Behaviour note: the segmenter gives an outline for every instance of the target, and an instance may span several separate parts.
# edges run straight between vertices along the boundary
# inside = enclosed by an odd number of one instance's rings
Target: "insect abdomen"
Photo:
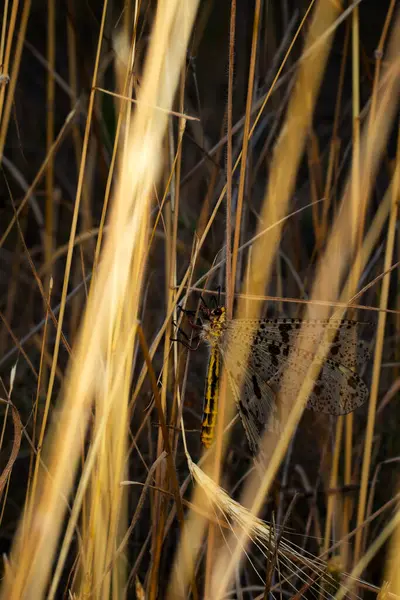
[[[204,404],[202,421],[201,440],[203,445],[207,448],[209,448],[213,442],[218,409],[218,405],[219,385],[221,360],[219,351],[217,346],[211,347],[211,352],[208,364],[207,375],[204,399]]]

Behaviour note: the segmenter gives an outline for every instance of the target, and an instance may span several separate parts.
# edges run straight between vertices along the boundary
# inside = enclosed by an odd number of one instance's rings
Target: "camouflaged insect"
[[[356,371],[368,360],[369,354],[366,342],[357,339],[357,329],[360,324],[356,321],[308,320],[286,318],[251,320],[228,320],[224,307],[209,308],[202,304],[200,313],[202,323],[198,337],[208,343],[210,352],[204,398],[201,439],[204,446],[209,447],[213,442],[217,417],[219,388],[222,363],[226,368],[227,374],[252,453],[257,453],[261,436],[265,429],[280,432],[281,426],[277,397],[280,386],[285,377],[285,397],[295,400],[300,383],[307,375],[314,356],[308,349],[317,345],[328,330],[333,330],[325,357],[321,355],[315,375],[312,379],[313,386],[306,407],[313,410],[334,415],[344,415],[361,406],[368,398],[368,388]],[[240,349],[246,346],[245,342],[249,343],[250,353],[245,369],[240,360]]]

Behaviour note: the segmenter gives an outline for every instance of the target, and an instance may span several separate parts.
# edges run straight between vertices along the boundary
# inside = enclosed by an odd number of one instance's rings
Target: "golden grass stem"
[[[227,150],[226,173],[227,178],[226,191],[226,242],[226,283],[225,287],[227,293],[225,303],[228,318],[232,318],[233,312],[233,306],[234,290],[236,278],[236,269],[233,269],[232,258],[232,184],[233,152],[232,148],[233,140],[233,82],[234,76],[235,42],[236,14],[236,0],[231,0],[230,22],[229,45],[228,84],[227,125]],[[243,144],[245,146],[247,137],[245,133]],[[245,160],[243,155],[242,160]]]
[[[21,60],[23,47],[30,13],[31,4],[31,0],[25,0],[23,6],[20,18],[20,25],[14,48],[12,48],[19,2],[13,2],[13,4],[8,31],[8,36],[6,46],[4,61],[4,70],[7,74],[11,61],[11,55],[13,58],[12,67],[8,86],[0,86],[0,113],[1,117],[0,132],[0,157],[4,156],[3,155],[11,112],[13,105],[15,92]],[[7,87],[7,95],[3,111],[4,100],[4,96],[6,92]]]
[[[357,5],[352,14],[352,107],[353,129],[352,164],[351,182],[352,224],[351,234],[353,247],[357,244],[356,258],[352,272],[353,281],[351,283],[352,289],[356,290],[361,273],[360,255],[359,251],[362,245],[364,229],[365,212],[367,197],[361,191],[360,166],[361,155],[360,138],[360,52],[359,27],[359,11]],[[353,414],[348,414],[346,418],[344,452],[344,485],[350,485],[352,478],[353,432]],[[343,537],[348,533],[353,502],[351,496],[345,496],[343,504],[343,516],[341,526]],[[341,548],[341,561],[345,569],[348,563],[348,547],[344,544]],[[356,313],[352,311],[351,317],[356,319]]]
[[[357,524],[360,525],[364,519],[366,504],[368,480],[370,467],[375,423],[376,409],[379,387],[380,374],[386,321],[386,312],[380,312],[378,318],[377,335],[375,348],[370,399],[362,467],[359,499],[357,517]],[[384,269],[387,270],[390,266],[393,254],[400,193],[400,132],[398,132],[398,142],[395,173],[393,178],[392,201],[385,255],[384,264]],[[388,275],[382,280],[382,286],[380,302],[380,307],[384,310],[387,306],[390,281],[390,276]],[[357,564],[360,559],[362,548],[362,535],[361,531],[357,533],[355,541],[354,561]]]
[[[4,54],[5,50],[6,39],[8,19],[8,13],[10,4],[9,0],[5,0],[3,9],[2,20],[1,32],[0,37],[0,63],[2,66],[2,74],[8,74],[8,67],[6,63]],[[13,40],[12,39],[12,31],[15,24],[15,15],[14,18],[14,22],[12,19],[9,25],[9,39]],[[0,115],[1,117],[4,99],[4,95],[0,95]]]
[[[339,127],[339,120],[341,112],[345,71],[348,58],[348,50],[350,35],[350,20],[347,20],[345,26],[345,36],[343,46],[343,53],[340,68],[337,95],[335,105],[335,112],[332,132],[332,136],[330,145],[328,166],[324,192],[324,202],[322,214],[322,234],[324,239],[328,233],[328,217],[329,211],[332,201],[332,182],[335,164],[339,149],[338,133]]]
[[[53,74],[55,70],[55,54],[56,40],[55,21],[56,17],[55,0],[47,0],[47,59],[49,67],[47,74],[46,135],[46,152],[50,151],[54,142],[55,128],[55,80]],[[54,155],[51,155],[47,165],[46,174],[46,211],[45,224],[46,228],[45,245],[45,253],[46,261],[50,262],[53,249],[54,221],[54,200],[53,195],[54,189]]]
[[[177,250],[178,219],[180,204],[181,164],[182,154],[182,143],[186,120],[182,116],[179,120],[177,148],[175,153],[172,119],[169,123],[168,151],[171,169],[168,178],[168,188],[171,184],[171,202],[166,205],[166,245],[165,260],[166,286],[166,300],[167,310],[173,308],[176,302],[175,293],[177,278],[176,268],[177,262],[176,254]],[[152,552],[152,562],[149,589],[149,599],[156,599],[158,592],[159,568],[164,537],[164,532],[166,521],[166,504],[163,496],[156,495],[153,510],[154,518]],[[170,371],[169,366],[170,354],[171,322],[169,322],[166,329],[164,343],[164,354],[161,393],[161,403],[157,408],[167,415],[167,391],[170,386]],[[156,472],[156,485],[169,488],[171,476],[160,466]],[[179,98],[179,110],[183,115],[184,106],[185,70],[183,67],[180,75]],[[159,429],[157,444],[157,457],[161,453],[165,443],[165,433]],[[176,424],[178,412],[176,402],[172,408],[170,421],[172,425]],[[172,442],[173,436],[168,433],[168,439],[170,459],[169,468],[173,462]],[[179,494],[179,487],[176,475],[173,485],[174,492]],[[180,523],[183,529],[183,510],[177,512]],[[193,578],[192,584],[193,594],[197,596],[196,584]]]
[[[400,510],[397,509],[393,517],[384,527],[366,551],[355,564],[354,568],[353,568],[335,596],[335,600],[341,600],[346,597],[353,588],[357,581],[357,578],[361,576],[363,572],[370,562],[377,554],[381,549],[384,544],[396,531],[400,525]],[[390,593],[389,598],[395,597]],[[360,530],[360,529],[357,529],[356,536]],[[396,569],[398,573],[397,564]]]
[[[253,29],[248,81],[246,107],[245,119],[243,135],[243,139],[239,185],[234,236],[232,255],[232,294],[234,291],[234,283],[236,279],[236,274],[242,217],[243,203],[246,177],[248,148],[251,135],[250,128],[251,111],[253,100],[254,81],[256,61],[260,27],[261,5],[260,0],[256,0],[254,11]]]
[[[121,129],[123,125],[123,121],[127,114],[127,107],[125,103],[120,103],[113,148],[106,186],[97,240],[94,257],[93,272],[96,275],[103,238],[106,218],[108,211],[109,201],[117,157],[118,148],[121,141]],[[131,43],[128,56],[128,67],[125,73],[125,79],[123,83],[123,95],[127,94],[132,85],[131,80],[131,71],[135,55],[136,39],[136,32],[137,22],[135,21],[132,33]],[[123,77],[121,71],[117,71],[120,79]]]
[[[27,521],[29,522],[32,517],[32,511],[36,496],[36,492],[38,480],[39,468],[41,460],[41,457],[50,408],[50,404],[48,400],[45,405],[41,420],[39,434],[37,444],[37,452],[35,458],[33,475],[30,479],[31,482],[27,491]],[[44,360],[44,354],[45,348],[43,343],[40,358],[39,375],[37,385],[37,393],[35,403],[35,429],[36,427],[37,415],[38,411],[40,388],[41,390],[41,379],[42,367]],[[49,311],[47,309],[44,330],[44,335],[43,339],[46,339],[46,335],[48,324]],[[51,293],[53,285],[53,281],[51,277],[48,299],[50,304]],[[35,430],[34,428],[32,439],[33,443],[35,443]]]
[[[331,470],[329,482],[329,488],[335,488],[338,484],[338,480],[339,464],[341,445],[343,434],[344,418],[339,418],[336,423],[334,452],[332,460]],[[327,552],[331,542],[332,523],[338,503],[338,498],[336,494],[329,494],[328,496],[325,526],[324,541],[324,551]]]

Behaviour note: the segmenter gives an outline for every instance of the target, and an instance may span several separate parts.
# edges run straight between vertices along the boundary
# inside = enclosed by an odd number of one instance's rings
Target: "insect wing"
[[[257,454],[261,437],[263,433],[266,429],[277,432],[281,432],[281,425],[278,414],[278,408],[275,394],[267,382],[260,379],[255,372],[248,368],[243,371],[238,362],[228,358],[228,355],[223,354],[228,380],[230,384],[241,420],[247,437],[250,449],[253,455]],[[242,388],[240,388],[240,378],[243,378]]]
[[[239,321],[232,321],[229,325],[220,346],[221,354],[225,364],[228,378],[248,440],[251,452],[255,455],[258,451],[260,439],[265,430],[272,431],[277,433],[281,432],[281,421],[279,415],[279,408],[276,398],[276,393],[269,384],[269,380],[275,375],[281,364],[270,350],[262,350],[268,346],[251,343],[250,327],[243,329],[234,327]],[[247,363],[244,362],[244,353],[247,346],[245,342],[249,343],[249,355]]]
[[[275,329],[262,328],[270,321],[230,321],[221,349],[240,416],[253,453],[257,452],[262,433],[266,430],[279,432],[281,428],[279,413],[281,403],[289,404],[296,398],[302,383],[306,377],[312,377],[312,390],[307,401],[307,408],[332,415],[342,415],[354,410],[363,404],[368,398],[368,387],[353,369],[362,358],[367,359],[368,353],[366,345],[358,343],[355,338],[355,322],[341,322],[341,332],[330,347],[329,358],[322,360],[315,368],[315,375],[308,373],[314,358],[313,354],[303,348],[289,345],[279,341],[276,327],[288,324],[286,319],[274,321]],[[310,333],[311,341],[320,341],[321,329],[326,322],[312,322],[303,339]],[[241,350],[245,346],[244,341],[250,344],[248,363],[244,367],[240,358]],[[290,329],[289,340],[295,343],[295,336]],[[242,391],[239,390],[240,376],[244,377]],[[279,389],[284,381],[284,390]],[[252,337],[252,327],[255,333]]]
[[[285,401],[285,397],[292,400],[296,397],[302,383],[306,377],[310,377],[313,386],[307,402],[307,408],[320,412],[337,416],[346,414],[361,406],[367,400],[369,392],[367,386],[358,374],[344,366],[329,359],[315,364],[315,374],[308,372],[314,358],[312,354],[302,350],[291,349],[292,353],[288,359],[282,363],[282,367],[268,382],[271,388],[278,393],[283,382],[285,387],[280,395],[281,401]]]
[[[298,342],[301,348],[302,343],[316,345],[325,333],[332,329],[333,339],[328,348],[327,357],[339,363],[352,370],[358,369],[366,363],[370,356],[367,344],[362,340],[357,339],[358,330],[360,325],[369,325],[350,320],[306,320],[287,318],[278,318],[276,319],[262,319],[258,321],[250,320],[234,320],[229,324],[230,334],[234,339],[249,339],[254,331],[254,338],[251,344],[276,342],[290,347]]]

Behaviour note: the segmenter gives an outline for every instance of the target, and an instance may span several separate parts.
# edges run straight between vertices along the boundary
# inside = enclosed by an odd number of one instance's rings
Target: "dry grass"
[[[398,100],[400,96],[400,15],[391,0],[377,35],[378,43],[373,63],[363,45],[363,5],[314,0],[293,16],[256,0],[252,11],[231,0],[228,12],[210,2],[126,2],[117,19],[106,1],[98,15],[96,49],[91,60],[79,48],[86,13],[71,0],[65,13],[66,49],[61,46],[57,4],[51,1],[45,14],[47,34],[43,94],[43,141],[34,167],[6,155],[10,144],[25,147],[19,129],[19,87],[24,85],[23,61],[31,4],[26,0],[21,7],[4,2],[0,62],[11,80],[0,81],[0,150],[3,158],[5,207],[0,234],[0,254],[5,257],[0,316],[5,330],[0,333],[3,421],[1,447],[6,457],[1,477],[3,541],[8,536],[0,598],[178,598],[357,597],[367,590],[382,597],[400,597],[397,557],[399,522],[396,468],[399,453],[394,390],[399,377],[398,206],[400,191],[400,138],[398,128]],[[201,457],[198,430],[204,373],[201,357],[176,344],[174,321],[186,326],[177,305],[193,307],[201,288],[212,293],[220,284],[229,316],[257,319],[268,305],[275,312],[324,319],[334,315],[374,321],[373,361],[364,374],[371,388],[369,406],[336,421],[303,414],[311,379],[299,381],[299,393],[282,407],[283,435],[266,432],[256,461],[249,457],[242,429],[232,423],[236,406],[223,373],[216,443]],[[250,346],[228,349],[238,362],[245,365]],[[324,93],[332,100],[327,127],[321,114]],[[341,55],[333,86],[331,58],[339,46]],[[57,58],[63,50],[68,61],[62,77],[57,73]],[[212,38],[213,18],[229,32]],[[60,114],[59,88],[68,93]],[[75,178],[72,197],[67,201],[71,172]],[[220,58],[219,38],[224,39],[226,56]],[[383,477],[383,465],[392,465],[392,475]],[[227,93],[216,93],[222,76]],[[277,22],[285,35],[274,40]]]

